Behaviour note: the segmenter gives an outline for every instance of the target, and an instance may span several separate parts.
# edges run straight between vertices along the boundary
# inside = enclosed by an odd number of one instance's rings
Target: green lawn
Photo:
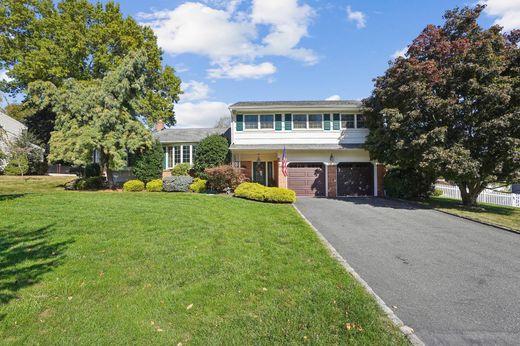
[[[64,184],[74,179],[74,177],[31,176],[22,177],[16,176],[0,176],[0,194],[8,194],[42,192],[64,191]]]
[[[48,192],[25,193],[8,186],[4,177],[0,177],[0,325],[0,344],[143,345],[196,345],[295,344],[404,345],[409,343],[389,322],[372,299],[360,286],[328,253],[313,232],[291,206],[266,204],[228,197],[176,193],[56,192],[52,186],[47,186]],[[30,188],[34,192],[45,188]],[[355,328],[344,328],[347,323]]]
[[[477,208],[468,208],[463,206],[459,200],[450,199],[441,197],[437,197],[429,199],[428,204],[435,208],[452,214],[461,216],[476,220],[493,224],[504,227],[520,232],[520,208],[507,207],[481,203],[479,203]]]

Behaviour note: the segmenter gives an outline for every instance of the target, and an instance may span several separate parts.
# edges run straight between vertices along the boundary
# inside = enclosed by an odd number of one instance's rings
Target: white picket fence
[[[488,189],[485,189],[479,196],[477,199],[478,202],[499,205],[516,207],[520,207],[520,194],[509,193],[505,192],[500,192]],[[462,199],[459,188],[457,186],[440,183],[435,184],[435,188],[441,190],[443,193],[443,197],[458,199]]]

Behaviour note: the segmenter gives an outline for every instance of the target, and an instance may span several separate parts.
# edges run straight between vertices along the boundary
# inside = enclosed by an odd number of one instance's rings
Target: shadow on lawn
[[[0,202],[3,201],[12,200],[23,197],[27,194],[24,193],[18,193],[14,194],[0,194]]]
[[[7,304],[13,299],[17,298],[17,292],[24,288],[35,284],[39,282],[44,274],[49,272],[62,263],[64,257],[63,252],[73,241],[71,240],[59,242],[53,242],[51,235],[53,229],[53,225],[49,225],[41,228],[30,230],[21,230],[14,227],[7,227],[0,229],[0,307]],[[5,315],[0,315],[1,321]]]

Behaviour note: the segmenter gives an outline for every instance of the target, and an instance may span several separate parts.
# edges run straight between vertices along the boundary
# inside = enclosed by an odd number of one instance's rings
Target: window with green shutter
[[[285,114],[285,130],[292,130],[292,115],[290,114]]]
[[[275,131],[281,131],[282,129],[282,115],[280,114],[276,114],[275,117]]]
[[[333,130],[340,130],[340,114],[333,114]]]
[[[324,114],[324,130],[330,130],[331,128],[330,118],[330,114]]]
[[[243,115],[239,114],[237,114],[236,119],[236,131],[243,131],[244,126],[243,123]]]

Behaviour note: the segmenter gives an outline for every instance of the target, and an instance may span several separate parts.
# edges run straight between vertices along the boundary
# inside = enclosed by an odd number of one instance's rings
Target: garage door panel
[[[370,163],[342,163],[338,164],[337,173],[337,191],[339,196],[365,196],[373,194],[373,165]]]
[[[294,190],[298,196],[325,196],[325,172],[323,165],[311,163],[309,164],[299,163],[295,166],[288,165],[288,187]]]

